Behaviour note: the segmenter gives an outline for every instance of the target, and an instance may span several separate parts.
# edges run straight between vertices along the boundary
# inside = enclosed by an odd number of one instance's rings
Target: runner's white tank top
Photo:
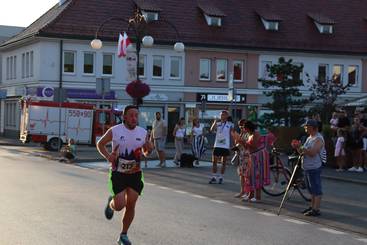
[[[214,147],[229,149],[230,147],[230,132],[233,125],[231,122],[227,122],[221,123],[223,122],[217,122],[216,136],[215,141]]]
[[[140,166],[141,148],[145,142],[147,136],[147,132],[144,128],[137,126],[132,130],[126,128],[124,124],[120,124],[112,127],[112,149],[114,149],[118,146],[118,152],[119,158],[118,162],[117,171],[124,173],[130,173],[140,171]]]

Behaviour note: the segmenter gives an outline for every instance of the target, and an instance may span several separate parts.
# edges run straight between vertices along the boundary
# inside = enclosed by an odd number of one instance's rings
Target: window
[[[328,78],[329,66],[326,64],[320,64],[318,68],[318,81],[321,82],[326,82]]]
[[[10,78],[10,57],[7,57],[6,70],[6,79],[9,80]]]
[[[84,62],[83,73],[86,74],[94,74],[94,54],[92,53],[84,53]]]
[[[163,78],[163,69],[164,61],[164,57],[160,56],[153,56],[153,77],[156,78]]]
[[[22,78],[25,78],[25,53],[23,53],[22,56]]]
[[[13,72],[14,69],[13,64],[14,66],[13,60],[13,56],[11,56],[10,59],[10,72],[9,79],[13,79],[14,78],[13,76],[14,70]]]
[[[13,58],[13,67],[12,72],[13,70],[13,74],[12,78],[15,79],[16,79],[16,71],[17,73],[16,67],[17,61],[16,63],[17,58],[15,55]]]
[[[233,80],[236,81],[242,81],[243,79],[243,62],[241,61],[233,61]]]
[[[26,77],[28,78],[29,77],[29,73],[30,61],[30,56],[28,51],[26,54]]]
[[[200,59],[200,80],[210,80],[211,66],[211,60],[209,59]]]
[[[272,67],[272,62],[270,61],[262,61],[261,64],[261,78],[264,79],[269,80],[270,78],[270,71],[269,69],[271,65]]]
[[[357,84],[358,82],[358,66],[354,65],[352,65],[348,67],[348,83],[352,85],[352,86]]]
[[[16,111],[17,103],[14,101],[7,101],[9,102],[5,102],[5,126],[8,127],[12,127],[12,128],[16,127]]]
[[[30,71],[30,77],[33,77],[34,71],[34,58],[33,51],[31,51],[30,54],[30,69],[29,67]]]
[[[102,74],[105,75],[112,75],[113,73],[113,55],[111,54],[104,54],[103,57],[103,70]]]
[[[266,30],[273,31],[278,31],[279,27],[279,21],[269,21],[262,18],[261,19],[263,24]]]
[[[219,81],[226,81],[227,79],[227,60],[221,59],[217,59],[216,64],[216,80]]]
[[[173,79],[180,79],[181,77],[181,57],[171,57],[170,64],[170,78]]]
[[[333,25],[327,24],[321,24],[317,22],[315,22],[316,26],[321,34],[332,34],[333,32]]]
[[[158,20],[159,14],[158,16],[158,12],[146,11],[141,11],[147,23],[148,22],[154,21]]]
[[[302,70],[298,71],[294,71],[293,75],[293,79],[296,79],[303,80],[303,69],[302,67]],[[303,67],[303,64],[304,63],[300,63],[294,62],[294,65],[296,65],[300,67],[300,66]]]
[[[333,73],[332,78],[333,82],[339,84],[343,82],[343,65],[334,65],[333,68]]]
[[[64,73],[75,73],[75,53],[70,51],[66,51],[65,53],[64,51]]]
[[[205,18],[207,22],[208,26],[216,26],[220,27],[221,25],[221,18],[219,17],[210,16],[205,14]]]
[[[139,58],[139,62],[138,73],[140,77],[146,77],[146,59],[147,59],[146,55],[140,55]]]

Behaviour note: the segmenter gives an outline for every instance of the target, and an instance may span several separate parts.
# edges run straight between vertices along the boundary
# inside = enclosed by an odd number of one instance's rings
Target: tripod
[[[300,154],[298,157],[297,162],[294,167],[292,174],[287,186],[286,190],[284,194],[280,205],[278,210],[277,215],[279,216],[284,203],[287,197],[288,191],[289,191],[291,187],[296,188],[299,190],[295,183],[295,178],[297,174],[297,170],[301,167],[301,164],[303,160],[303,154]]]

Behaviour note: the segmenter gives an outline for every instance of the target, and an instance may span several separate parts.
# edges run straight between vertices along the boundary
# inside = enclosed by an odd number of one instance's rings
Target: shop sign
[[[197,96],[197,100],[198,102],[205,101],[210,103],[210,102],[214,103],[223,102],[229,103],[230,101],[228,95],[229,94],[210,94],[198,93]],[[246,95],[236,95],[236,102],[241,103],[245,103],[246,101]]]

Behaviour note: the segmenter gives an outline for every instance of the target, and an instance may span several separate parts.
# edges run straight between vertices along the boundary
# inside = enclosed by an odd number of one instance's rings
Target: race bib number
[[[224,145],[226,145],[226,140],[225,136],[221,133],[218,133],[217,136],[216,140],[217,144]]]
[[[123,173],[133,173],[139,171],[140,167],[140,163],[139,163],[134,160],[128,160],[120,158],[119,159],[118,164],[117,171]]]

